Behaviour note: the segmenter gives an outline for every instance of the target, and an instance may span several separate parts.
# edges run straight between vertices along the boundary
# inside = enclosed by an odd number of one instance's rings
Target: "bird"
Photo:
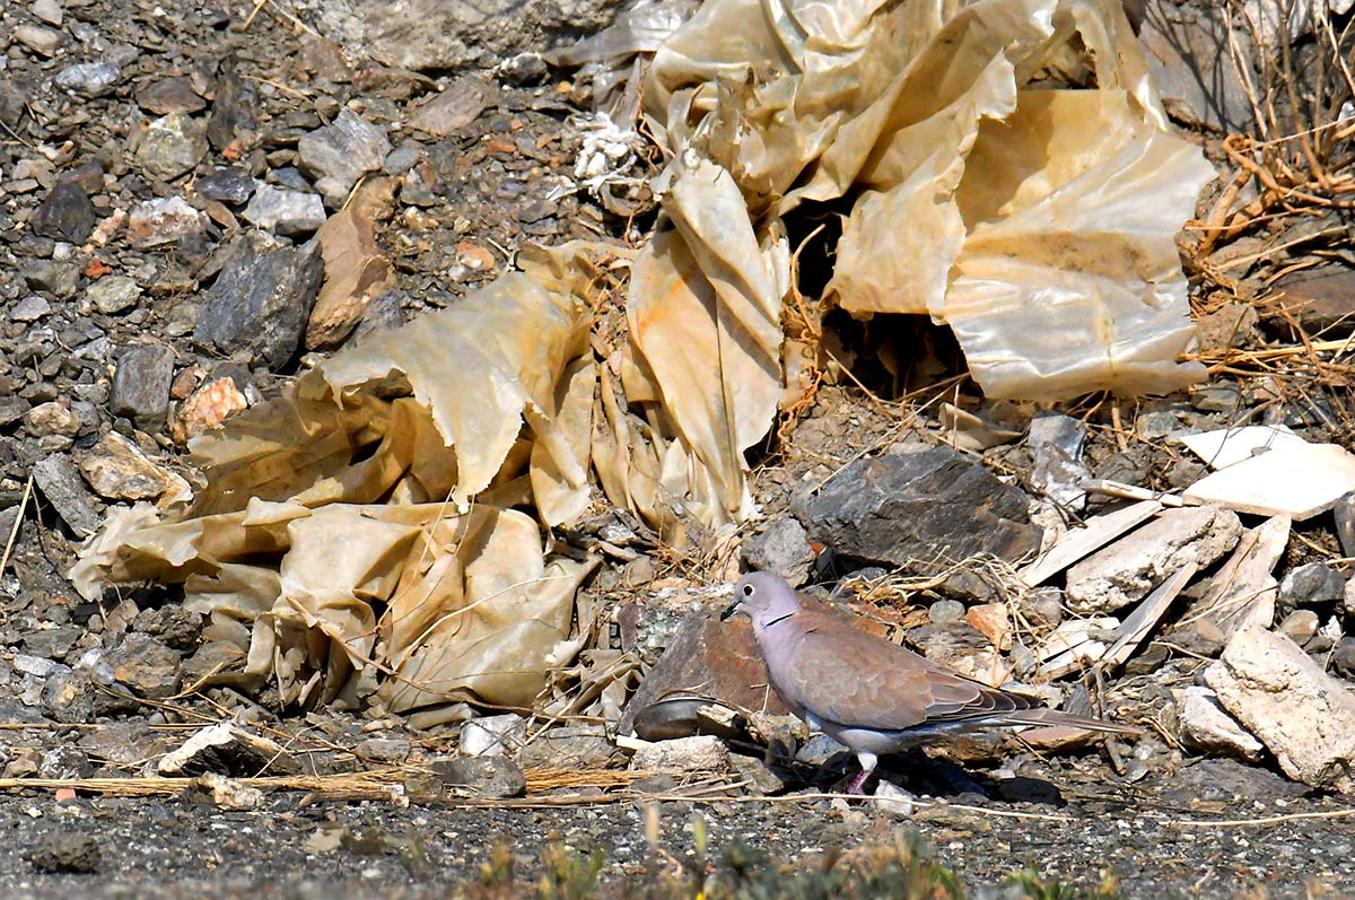
[[[723,621],[740,612],[750,616],[758,651],[767,668],[769,685],[789,710],[815,730],[829,735],[854,753],[862,769],[849,784],[848,794],[859,794],[876,767],[879,756],[910,749],[938,737],[998,727],[1030,725],[1062,725],[1111,734],[1138,735],[1138,729],[1042,707],[1037,700],[976,682],[887,640],[857,629],[846,616],[808,604],[784,580],[768,572],[751,572],[737,583],[733,602],[720,614]]]

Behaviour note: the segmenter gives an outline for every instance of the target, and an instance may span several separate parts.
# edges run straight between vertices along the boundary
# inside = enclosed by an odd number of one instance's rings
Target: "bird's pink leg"
[[[856,755],[862,767],[862,771],[855,776],[849,784],[847,790],[847,794],[864,794],[862,788],[875,769],[877,762],[877,755],[863,752]]]

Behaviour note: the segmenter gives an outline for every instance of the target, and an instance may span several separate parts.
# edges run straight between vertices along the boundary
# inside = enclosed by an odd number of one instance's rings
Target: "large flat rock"
[[[797,513],[812,538],[844,556],[865,562],[906,567],[922,563],[963,560],[979,554],[990,554],[1012,562],[1039,550],[1043,530],[1030,522],[1027,512],[1028,498],[1020,488],[1002,482],[987,469],[947,446],[916,452],[896,452],[854,462],[830,479],[816,496],[798,505]]]

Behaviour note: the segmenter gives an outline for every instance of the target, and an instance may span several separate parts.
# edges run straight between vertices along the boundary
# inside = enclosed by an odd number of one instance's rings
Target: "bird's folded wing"
[[[994,689],[947,670],[903,648],[854,628],[845,620],[830,614],[815,615],[806,624],[805,635],[797,648],[796,661],[785,686],[792,699],[822,721],[886,731],[900,730],[931,723],[955,722],[999,716],[1004,713],[1035,707],[1033,700]]]

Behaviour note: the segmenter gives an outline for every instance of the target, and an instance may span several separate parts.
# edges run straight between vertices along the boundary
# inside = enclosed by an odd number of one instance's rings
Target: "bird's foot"
[[[854,795],[864,795],[863,786],[873,772],[871,769],[864,769],[852,779],[847,788],[846,793]]]

